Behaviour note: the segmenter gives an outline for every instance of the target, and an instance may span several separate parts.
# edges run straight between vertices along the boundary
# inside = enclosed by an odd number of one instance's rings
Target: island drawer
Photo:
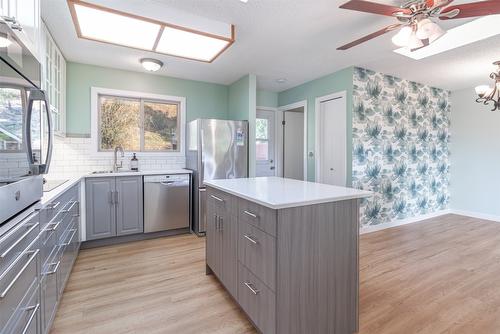
[[[272,334],[276,333],[276,321],[275,316],[276,312],[275,308],[276,302],[275,294],[261,281],[243,265],[239,262],[238,267],[238,277],[239,281],[238,288],[238,300],[240,305],[262,333],[268,334]]]
[[[252,202],[248,201],[244,199],[238,198],[238,215],[239,221],[243,221],[248,223],[267,233],[271,234],[272,236],[276,236],[276,231],[277,211]]]
[[[236,213],[237,202],[235,197],[229,193],[223,192],[213,188],[207,188],[207,200],[214,203],[218,209],[219,212],[225,212],[229,215],[235,215]]]
[[[239,221],[238,260],[243,264],[254,274],[268,286],[271,290],[275,291],[276,265],[276,239],[272,236],[264,232],[244,221]]]

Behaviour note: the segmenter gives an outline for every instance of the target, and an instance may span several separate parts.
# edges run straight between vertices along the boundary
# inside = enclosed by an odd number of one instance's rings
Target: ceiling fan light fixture
[[[401,28],[397,34],[393,36],[392,41],[394,44],[400,47],[406,47],[408,44],[412,35],[413,31],[412,27],[408,26],[403,26],[405,27]]]
[[[447,33],[445,29],[444,31],[440,26],[436,24],[436,26],[432,34],[432,35],[429,36],[429,43],[433,43],[434,42],[443,36]]]
[[[411,50],[418,49],[424,46],[424,44],[422,40],[418,38],[416,32],[413,32],[410,36],[407,46],[407,48]]]
[[[438,25],[430,20],[431,19],[425,18],[427,19],[420,20],[417,25],[417,27],[416,36],[420,39],[427,39],[432,35],[434,34],[437,29],[440,29]]]

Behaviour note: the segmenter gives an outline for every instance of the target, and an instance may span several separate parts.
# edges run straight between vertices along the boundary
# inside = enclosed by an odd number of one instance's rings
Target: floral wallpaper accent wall
[[[363,201],[361,205],[361,226],[371,226],[439,211],[446,208],[449,200],[449,132],[450,118],[449,91],[435,88],[360,68],[355,68],[353,82],[353,186],[360,189],[370,190],[376,193],[372,198]]]

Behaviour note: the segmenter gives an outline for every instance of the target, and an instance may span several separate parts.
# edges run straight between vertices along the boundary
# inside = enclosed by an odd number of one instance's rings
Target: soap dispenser
[[[139,163],[137,157],[136,158],[136,153],[133,153],[133,157],[131,158],[130,167],[132,171],[138,171],[138,167]]]

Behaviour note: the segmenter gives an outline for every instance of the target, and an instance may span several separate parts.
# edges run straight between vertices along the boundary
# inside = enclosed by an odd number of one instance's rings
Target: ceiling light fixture
[[[482,40],[495,36],[500,34],[500,15],[490,15],[469,22],[451,29],[449,29],[445,35],[426,47],[412,52],[411,50],[404,48],[393,50],[395,52],[413,59],[418,60],[438,54],[463,46]]]
[[[159,60],[151,58],[143,58],[139,60],[145,70],[152,72],[156,72],[157,71],[163,66],[163,62],[162,62]]]
[[[7,34],[3,33],[0,33],[0,48],[4,48],[10,46],[12,43],[9,39]]]
[[[412,52],[429,45],[443,36],[446,32],[441,27],[426,16],[419,17],[417,16],[406,25],[402,27],[396,35],[392,38],[392,42],[399,47],[405,48]]]
[[[193,29],[151,19],[78,0],[67,0],[78,37],[85,39],[144,50],[205,62],[212,62],[221,54],[234,43],[234,26],[227,23],[227,29],[221,36],[219,29],[217,34]]]
[[[478,97],[475,102],[482,103],[485,105],[492,104],[493,106],[492,111],[500,110],[500,60],[492,64],[498,66],[497,72],[492,72],[489,77],[495,81],[493,87],[486,85],[482,85],[475,88]]]

